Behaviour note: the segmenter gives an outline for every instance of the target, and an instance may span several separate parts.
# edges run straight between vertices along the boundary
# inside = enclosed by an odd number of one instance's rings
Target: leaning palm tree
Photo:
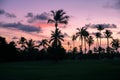
[[[87,38],[87,42],[89,47],[89,52],[90,50],[90,48],[93,43],[94,45],[94,40],[92,36],[90,36]]]
[[[120,40],[118,39],[113,39],[111,43],[112,47],[116,50],[116,53],[119,47],[120,49]]]
[[[104,34],[107,39],[107,47],[108,49],[109,47],[109,38],[112,38],[111,34],[112,36],[112,32],[110,30],[106,30],[104,33]],[[107,53],[109,50],[107,49]]]
[[[61,41],[64,41],[63,37],[64,39],[64,37],[60,30],[58,29],[56,29],[54,33],[54,31],[52,31],[51,38],[49,42],[50,44],[52,41],[52,47],[57,48],[57,47],[61,47],[62,46]]]
[[[65,14],[67,13],[63,11],[65,10],[59,9],[61,10],[52,11],[54,10],[51,11],[53,18],[48,20],[48,23],[54,23],[55,25],[55,27],[57,30],[58,24],[68,24],[69,16]]]
[[[101,31],[105,29],[104,28],[102,24],[98,24],[96,27],[97,29],[100,33],[101,34]],[[100,48],[101,46],[101,36],[100,37]]]

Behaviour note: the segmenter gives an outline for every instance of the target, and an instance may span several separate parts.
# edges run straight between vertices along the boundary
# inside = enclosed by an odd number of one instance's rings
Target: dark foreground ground
[[[46,61],[26,62],[20,62],[4,63],[0,63],[0,80],[120,80],[120,60],[85,60],[81,61],[75,60],[64,60],[66,61],[61,61],[57,63],[50,61]]]

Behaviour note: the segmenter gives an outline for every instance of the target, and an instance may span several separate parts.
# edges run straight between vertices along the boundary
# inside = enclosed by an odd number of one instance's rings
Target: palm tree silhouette
[[[86,52],[86,39],[89,35],[89,34],[86,27],[81,27],[83,28],[77,28],[78,32],[76,33],[76,37],[80,37],[79,38],[81,41],[81,45],[80,46],[82,51],[83,43],[83,38],[84,40],[85,54]]]
[[[49,46],[50,47],[49,43],[48,45],[48,40],[46,39],[42,39],[39,45],[39,46],[43,46],[44,49],[48,48],[46,47]]]
[[[83,37],[84,29],[86,28],[83,27],[81,28],[77,28],[78,32],[76,34],[76,38],[80,38],[78,39],[81,40],[80,50],[81,49],[80,51],[82,51],[83,43]]]
[[[71,50],[71,44],[68,40],[67,44],[68,46],[68,52],[72,51]]]
[[[111,46],[112,44],[112,46],[116,51],[117,53],[117,51],[120,46],[120,40],[118,39],[112,39]]]
[[[54,10],[51,11],[52,15],[52,19],[50,19],[49,18],[48,23],[54,23],[55,25],[55,33],[53,30],[52,32],[51,36],[52,34],[51,38],[50,43],[51,41],[52,43],[53,48],[54,47],[61,46],[61,40],[64,41],[63,39],[64,37],[61,33],[61,32],[58,28],[58,24],[68,24],[69,16],[65,14],[67,13],[63,12],[65,11],[61,9],[60,10],[52,11]],[[53,41],[54,42],[52,42],[52,41]]]
[[[87,42],[89,47],[89,52],[90,50],[90,48],[93,43],[94,45],[94,40],[92,36],[90,36],[87,38]]]
[[[97,39],[97,45],[96,43],[98,49],[99,45],[100,47],[98,39],[99,38],[101,37],[101,33],[99,32],[98,32],[96,33],[95,34],[95,35]]]
[[[21,48],[24,49],[25,49],[25,45],[27,40],[25,37],[21,37],[17,43],[20,44],[21,44]]]
[[[89,32],[87,30],[87,28],[86,28],[83,33],[84,41],[84,48],[85,54],[87,49],[86,46],[86,42],[89,35]]]
[[[48,20],[48,23],[54,23],[55,25],[56,30],[57,28],[59,23],[60,24],[68,24],[69,15],[68,17],[68,15],[64,15],[67,13],[63,11],[65,10],[59,9],[61,10],[52,11],[54,10],[51,11],[53,18]]]
[[[112,38],[111,34],[112,36],[112,32],[110,30],[106,30],[104,33],[104,34],[107,39],[107,53],[109,50],[108,51],[109,48],[109,38]]]
[[[61,29],[60,31],[57,27],[55,31],[56,32],[52,31],[51,38],[49,42],[50,44],[52,41],[52,47],[57,48],[58,47],[62,47],[61,41],[64,41],[63,37],[64,39],[64,37],[62,33],[61,34]]]
[[[38,46],[35,45],[35,41],[31,39],[27,41],[26,40],[26,44],[25,48],[29,50],[31,50],[35,48],[36,47]]]
[[[74,49],[75,45],[76,35],[72,35],[73,47]]]
[[[107,47],[109,47],[109,38],[112,38],[111,34],[112,36],[112,32],[110,30],[106,30],[104,33],[104,34],[107,39]]]
[[[104,30],[104,28],[102,24],[98,24],[96,27],[97,29],[100,33],[102,36],[101,31]],[[100,37],[100,48],[101,46],[101,35]]]

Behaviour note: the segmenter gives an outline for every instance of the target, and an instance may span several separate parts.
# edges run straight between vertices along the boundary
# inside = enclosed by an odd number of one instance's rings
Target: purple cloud
[[[42,30],[39,26],[39,28],[34,26],[28,25],[23,24],[19,22],[17,23],[2,23],[1,21],[0,26],[0,27],[5,28],[12,28],[20,30],[27,32],[41,32]]]
[[[90,28],[98,28],[96,27],[100,25],[104,28],[117,28],[117,25],[113,24],[88,24],[87,27]]]
[[[9,18],[16,18],[16,15],[12,13],[9,13],[2,9],[0,9],[0,15],[3,15]]]
[[[120,0],[113,0],[108,2],[102,7],[107,8],[108,8],[120,10]]]
[[[30,12],[31,13],[26,13],[28,14],[24,17],[28,18],[28,23],[32,23],[36,21],[44,21],[48,20],[50,15],[48,13],[44,12],[40,14],[34,15],[34,14]]]
[[[6,14],[5,13],[5,11],[1,9],[0,10],[0,15]]]

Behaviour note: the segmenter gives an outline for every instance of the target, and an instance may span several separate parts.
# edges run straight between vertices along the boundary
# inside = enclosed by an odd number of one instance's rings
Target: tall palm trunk
[[[84,49],[86,55],[86,38],[84,38]]]
[[[99,45],[101,48],[101,35],[100,37],[100,45]],[[101,34],[101,30],[100,33]]]
[[[55,28],[57,29],[58,25],[57,21],[55,24]]]
[[[73,49],[75,46],[75,41],[73,41]]]
[[[89,50],[90,52],[90,47],[91,47],[89,43]]]
[[[109,38],[107,38],[107,47],[109,47]]]
[[[81,44],[80,48],[81,50],[79,51],[82,51],[83,43],[83,38],[81,38]]]
[[[55,36],[55,40],[54,45],[56,49],[57,47],[57,36]],[[54,27],[56,27],[55,31],[55,35],[57,32],[57,26]]]
[[[107,38],[107,47],[106,50],[107,48],[107,53],[109,53],[109,38]]]
[[[97,44],[96,45],[98,49],[99,46],[99,42],[97,37]]]
[[[55,34],[56,34],[58,30],[57,26],[58,28],[58,23],[56,21],[55,26]],[[57,35],[55,38],[55,48],[57,48]]]

